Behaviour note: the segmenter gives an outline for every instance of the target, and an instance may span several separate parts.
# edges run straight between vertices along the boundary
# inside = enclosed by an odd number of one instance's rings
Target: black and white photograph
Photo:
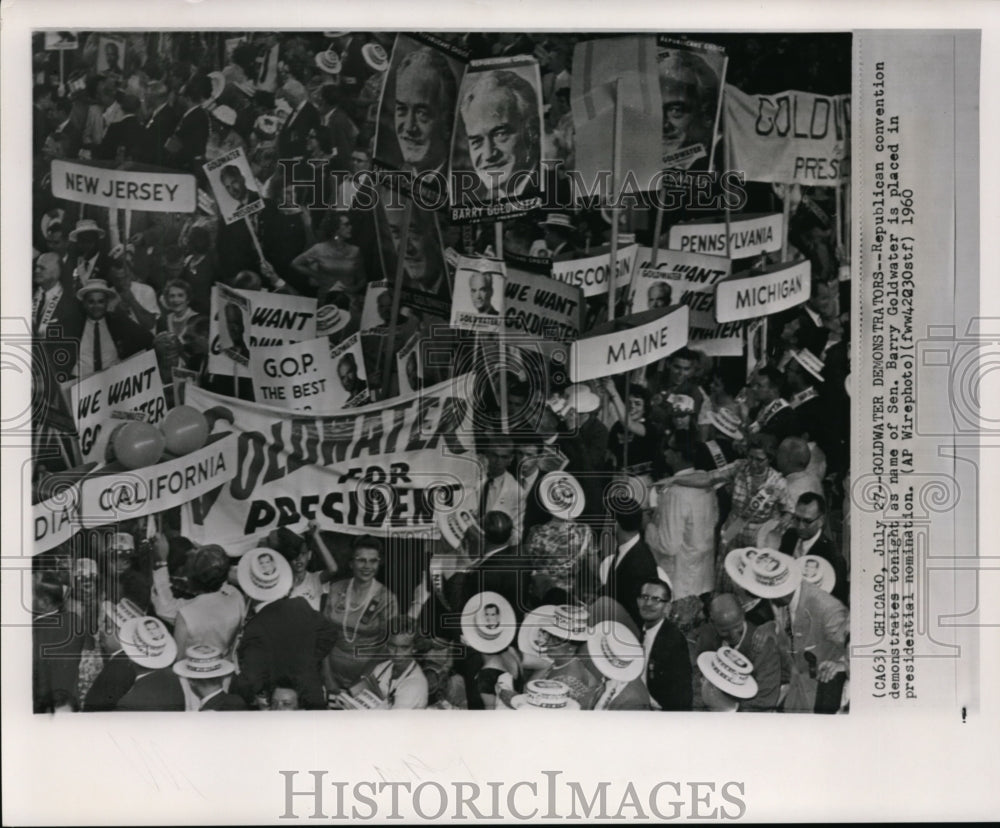
[[[978,153],[1000,120],[987,69],[1000,69],[1000,31],[937,18],[925,29],[872,8],[869,30],[854,15],[708,17],[624,4],[596,13],[486,6],[477,17],[425,8],[247,4],[246,22],[208,4],[143,16],[128,3],[92,22],[51,0],[5,9],[2,157],[4,593],[5,824],[95,823],[478,822],[988,818],[999,780],[976,750],[994,732],[995,560],[984,542],[998,527],[989,508],[989,369],[1000,330],[978,278],[1000,252],[980,202],[996,207],[997,160]]]

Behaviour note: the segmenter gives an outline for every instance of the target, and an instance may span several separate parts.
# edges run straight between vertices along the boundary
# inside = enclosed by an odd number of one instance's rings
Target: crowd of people
[[[709,710],[836,713],[848,709],[850,285],[837,241],[837,202],[826,188],[749,185],[747,211],[786,207],[790,255],[812,265],[809,301],[768,319],[767,335],[753,367],[746,356],[709,357],[692,343],[647,368],[575,385],[549,350],[526,355],[504,376],[481,338],[427,324],[421,334],[453,345],[453,362],[479,374],[475,447],[481,466],[476,512],[440,528],[440,541],[350,534],[306,521],[263,533],[244,554],[184,537],[176,510],[158,515],[154,532],[145,517],[85,530],[33,559],[34,711],[375,709],[384,708]],[[417,213],[402,240],[390,213],[388,243],[355,196],[366,175],[375,178],[374,145],[381,86],[394,47],[393,33],[128,33],[107,44],[98,33],[83,34],[60,66],[39,37],[35,54],[32,326],[39,372],[33,499],[43,501],[81,464],[79,438],[60,383],[82,380],[152,348],[170,407],[180,402],[181,381],[252,400],[251,383],[209,373],[211,295],[214,286],[315,297],[319,315],[341,318],[330,344],[358,333],[368,284],[395,278],[384,257],[384,245],[403,242],[408,286],[448,299],[451,255],[497,254],[493,225],[451,225],[444,214]],[[472,57],[534,55],[539,61],[543,99],[542,162],[557,189],[574,147],[570,97],[573,47],[581,34],[439,34]],[[137,172],[190,172],[199,184],[199,210],[191,214],[122,212],[55,198],[50,173],[53,160],[80,161]],[[536,260],[583,256],[610,238],[611,223],[602,210],[564,207],[504,222],[504,252]],[[731,58],[735,76],[752,89],[760,63],[773,87],[780,62],[790,89],[831,79],[812,63],[849,64],[849,49],[835,37],[805,36],[776,64],[747,35]],[[246,153],[255,182],[223,168],[223,186],[240,205],[259,197],[265,206],[246,221],[225,224],[212,205],[203,165],[239,147]],[[657,239],[650,209],[630,211],[622,230],[641,243],[665,245],[669,226],[692,215],[683,207],[667,212]],[[383,329],[364,352],[368,389],[402,393],[395,366],[381,363]],[[583,332],[607,320],[607,296],[588,299]],[[420,113],[405,112],[396,128],[414,147],[420,143]],[[302,196],[311,169],[320,169],[328,203]],[[426,321],[413,314],[398,326],[394,352]],[[473,299],[496,315],[484,276]],[[393,328],[388,299],[379,310],[385,328]]]

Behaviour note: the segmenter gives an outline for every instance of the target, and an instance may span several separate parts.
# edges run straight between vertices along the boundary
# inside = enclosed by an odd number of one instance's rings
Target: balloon
[[[114,443],[117,433],[124,427],[125,423],[120,423],[111,431],[105,450],[105,462],[109,464],[115,462],[116,459],[114,449]]]
[[[171,453],[178,456],[184,455],[200,449],[206,443],[209,433],[209,424],[204,414],[191,406],[181,405],[170,410],[160,424],[160,428],[165,438],[166,449]]]
[[[126,468],[133,470],[153,465],[159,461],[163,453],[165,445],[164,435],[155,426],[139,421],[125,423],[116,433],[113,443],[113,447],[116,459]]]

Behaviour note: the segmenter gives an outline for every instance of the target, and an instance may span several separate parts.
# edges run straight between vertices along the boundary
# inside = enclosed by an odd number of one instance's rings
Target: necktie
[[[43,318],[46,302],[46,292],[42,289],[40,289],[40,295],[36,310],[34,322],[36,331],[40,328],[42,319]]]
[[[784,614],[785,630],[789,643],[790,652],[794,655],[795,649],[794,644],[795,644],[793,632],[790,608],[786,606],[782,610]]]
[[[101,349],[100,326],[99,322],[95,320],[94,324],[93,364],[95,373],[99,372],[103,369]]]
[[[484,483],[481,497],[480,510],[480,517],[481,521],[484,520],[487,510],[487,505],[490,487],[492,481],[488,478]]]

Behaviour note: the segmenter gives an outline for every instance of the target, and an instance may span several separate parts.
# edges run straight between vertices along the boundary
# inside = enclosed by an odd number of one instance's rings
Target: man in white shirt
[[[513,459],[514,454],[512,446],[495,435],[488,435],[479,451],[485,461],[485,475],[479,491],[480,515],[480,522],[484,522],[486,513],[493,511],[503,512],[509,516],[513,524],[512,543],[520,543],[522,535],[522,527],[525,502],[525,492],[508,470]]]

